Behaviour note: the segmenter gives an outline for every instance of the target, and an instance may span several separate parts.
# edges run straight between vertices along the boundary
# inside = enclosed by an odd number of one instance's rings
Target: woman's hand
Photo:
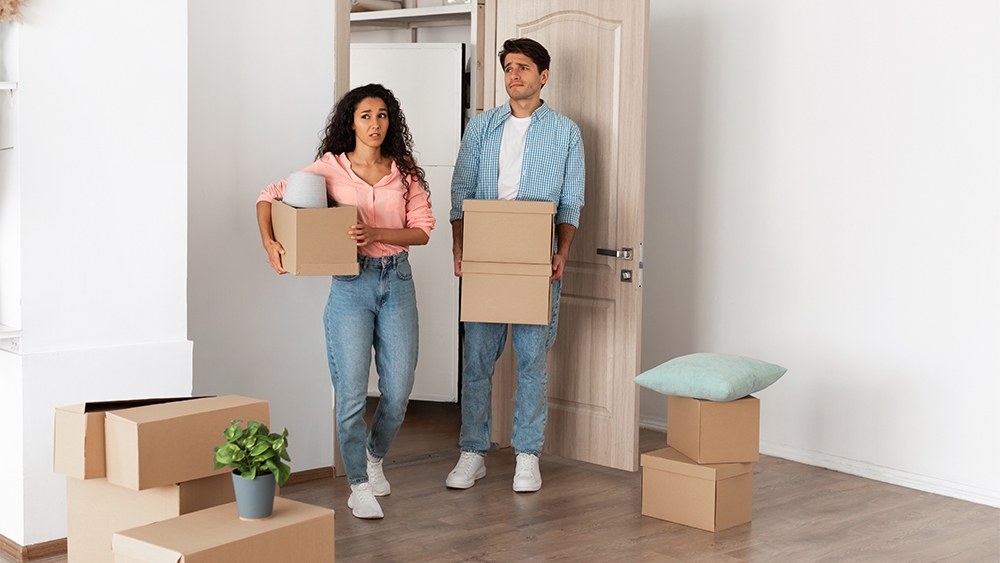
[[[285,252],[281,244],[276,241],[271,240],[264,243],[264,247],[268,255],[268,264],[279,274],[284,274],[289,273],[282,266],[281,257]]]
[[[377,242],[379,239],[379,231],[380,230],[363,223],[357,223],[351,227],[348,233],[351,239],[356,241],[358,247],[365,246],[373,242]]]

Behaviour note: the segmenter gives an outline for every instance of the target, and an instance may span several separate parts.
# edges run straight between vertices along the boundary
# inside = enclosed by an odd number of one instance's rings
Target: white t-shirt
[[[498,190],[498,199],[505,200],[512,200],[516,198],[520,180],[526,135],[532,117],[518,118],[510,114],[505,121],[502,135],[499,155]]]

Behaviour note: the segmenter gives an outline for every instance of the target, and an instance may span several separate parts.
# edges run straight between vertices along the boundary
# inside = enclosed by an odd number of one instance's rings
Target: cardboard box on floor
[[[213,449],[223,442],[222,432],[229,427],[232,420],[255,421],[269,425],[269,410],[267,401],[231,395],[138,407],[106,412],[105,435],[107,478],[110,483],[137,491],[189,481],[230,471],[226,468],[215,471]]]
[[[673,396],[668,396],[667,413],[667,444],[698,464],[753,462],[759,461],[759,422],[760,404],[757,398],[750,396],[730,402],[719,402]]]
[[[470,262],[463,260],[462,266],[461,321],[547,325],[551,320],[551,284],[549,280],[552,270],[550,264],[515,264]]]
[[[656,518],[714,532],[752,521],[752,463],[740,463],[699,465],[670,447],[641,455],[642,475],[642,515]]]
[[[235,503],[188,514],[180,517],[117,533],[113,536],[112,547],[116,563],[244,563],[248,561],[262,561],[308,563],[328,563],[334,561],[335,514],[332,510],[276,497],[273,518],[259,522],[244,522],[239,520]]]
[[[67,533],[68,563],[112,563],[114,559],[111,549],[112,535],[117,532],[172,518],[211,507],[230,503],[235,501],[232,477],[228,472],[210,477],[142,491],[135,491],[108,483],[106,479],[93,479],[83,480],[67,477]]]
[[[552,202],[493,200],[474,200],[468,199],[463,201],[463,261],[530,264],[551,264],[554,236],[553,221],[557,205]]]
[[[273,234],[285,251],[282,260],[283,268],[294,275],[304,276],[355,275],[359,272],[357,260],[357,244],[348,235],[349,228],[357,222],[357,209],[351,205],[325,208],[295,208],[274,199],[271,210]]]
[[[78,479],[91,479],[104,478],[106,474],[104,424],[106,411],[177,401],[189,400],[195,397],[147,399],[84,403],[57,408],[55,412],[53,468],[55,473]]]

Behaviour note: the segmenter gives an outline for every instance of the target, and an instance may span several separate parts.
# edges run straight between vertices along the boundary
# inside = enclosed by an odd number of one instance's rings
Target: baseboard
[[[760,453],[763,454],[866,478],[993,507],[1000,507],[1000,492],[961,484],[945,480],[849,459],[762,440],[760,444]]]
[[[64,538],[27,546],[23,546],[0,534],[0,552],[6,555],[19,563],[46,558],[67,553],[67,540]]]
[[[334,468],[331,466],[307,470],[293,472],[285,484],[287,486],[330,477],[335,477]]]
[[[666,433],[666,422],[663,418],[657,417],[644,417],[640,415],[639,423],[639,427]]]

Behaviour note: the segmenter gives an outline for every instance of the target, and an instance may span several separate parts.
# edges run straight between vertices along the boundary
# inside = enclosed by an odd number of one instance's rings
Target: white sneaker
[[[373,457],[371,453],[366,450],[367,460],[367,473],[373,493],[376,497],[380,497],[389,495],[391,491],[390,485],[384,475],[382,464],[383,460]]]
[[[352,493],[349,498],[347,503],[354,516],[361,519],[380,519],[385,516],[372,490],[370,483],[364,483],[351,485]]]
[[[463,489],[467,489],[473,486],[476,480],[483,478],[486,474],[485,461],[485,457],[476,453],[470,452],[462,452],[460,458],[455,467],[448,475],[446,479],[446,485],[448,488]]]
[[[534,492],[539,490],[542,484],[540,473],[538,456],[524,453],[521,453],[516,455],[516,467],[513,482],[513,490],[516,492]]]

